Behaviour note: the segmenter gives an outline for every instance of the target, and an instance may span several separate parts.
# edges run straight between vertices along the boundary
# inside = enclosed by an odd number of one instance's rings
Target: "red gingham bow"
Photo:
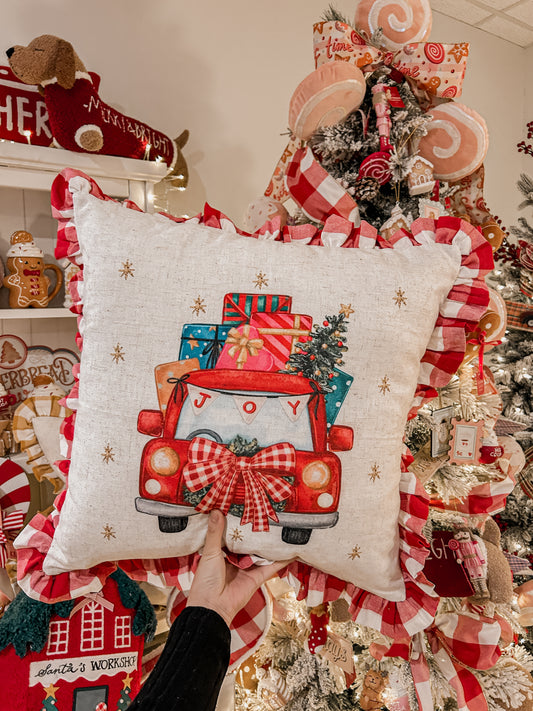
[[[491,619],[472,612],[462,614],[448,613],[438,615],[433,625],[425,631],[435,662],[456,693],[459,711],[488,711],[488,705],[481,686],[472,670],[487,670],[495,665],[501,654],[498,642],[508,624],[501,618]],[[429,683],[430,679],[429,667],[424,652],[425,646],[420,634],[410,640],[399,640],[388,647],[384,645],[372,645],[372,653],[378,660],[384,656],[399,656],[405,659],[409,659],[418,703],[421,711],[433,711],[433,702]]]
[[[466,342],[479,345],[478,360],[478,369],[476,378],[478,394],[483,394],[485,390],[483,366],[484,368],[484,353],[486,346],[495,346],[501,344],[502,340],[490,341],[486,341],[486,331],[484,330],[478,331],[476,330],[473,337]]]
[[[196,507],[197,511],[205,513],[217,507],[226,515],[234,498],[236,489],[240,479],[243,483],[245,492],[243,515],[241,519],[242,525],[252,522],[252,531],[269,531],[268,519],[278,522],[277,516],[268,497],[277,502],[281,502],[289,497],[292,491],[292,485],[280,477],[279,473],[289,474],[294,473],[296,460],[295,448],[289,443],[275,444],[260,451],[252,457],[237,457],[226,446],[204,438],[193,438],[188,451],[188,462],[183,471],[185,484],[193,492],[212,485],[201,501]],[[262,470],[277,470],[278,474],[266,473]]]
[[[17,510],[6,514],[2,513],[0,532],[0,567],[5,567],[8,559],[8,556],[5,544],[9,541],[8,540],[4,532],[10,530],[17,530],[22,528],[25,516],[23,512]]]

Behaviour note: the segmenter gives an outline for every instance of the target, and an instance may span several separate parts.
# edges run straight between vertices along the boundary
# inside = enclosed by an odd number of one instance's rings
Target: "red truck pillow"
[[[129,559],[169,559],[199,551],[205,538],[207,512],[215,506],[227,513],[226,546],[232,555],[251,554],[267,559],[296,558],[304,564],[389,601],[403,601],[409,594],[405,582],[418,576],[426,556],[420,530],[427,515],[427,501],[407,467],[409,460],[402,441],[406,420],[449,379],[462,360],[465,346],[464,326],[478,321],[489,299],[482,275],[491,268],[491,249],[474,227],[454,218],[416,221],[412,234],[402,233],[385,243],[370,225],[354,226],[336,218],[320,232],[313,227],[279,229],[274,222],[252,236],[241,233],[225,218],[208,207],[202,216],[181,222],[131,209],[106,198],[88,177],[66,170],[53,187],[53,206],[61,224],[58,251],[83,266],[80,279],[73,284],[75,307],[80,313],[82,352],[79,381],[67,401],[76,412],[66,496],[43,570],[48,575],[89,568],[105,561]],[[339,242],[344,229],[346,249],[324,245]]]

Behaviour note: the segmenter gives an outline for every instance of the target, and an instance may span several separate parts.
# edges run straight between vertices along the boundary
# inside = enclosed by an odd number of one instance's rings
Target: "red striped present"
[[[248,322],[252,314],[256,312],[281,312],[290,313],[292,304],[292,297],[287,295],[269,294],[260,294],[230,293],[225,295],[223,305],[222,324],[233,323],[239,325]]]
[[[257,329],[260,337],[263,341],[263,347],[271,353],[274,359],[274,369],[284,369],[290,355],[295,352],[299,342],[309,336],[312,326],[312,317],[307,315],[283,313],[253,313],[250,320],[250,326]]]

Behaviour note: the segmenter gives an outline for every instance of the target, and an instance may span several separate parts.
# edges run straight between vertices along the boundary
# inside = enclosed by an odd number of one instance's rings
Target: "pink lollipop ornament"
[[[379,27],[383,29],[382,44],[388,49],[394,51],[410,43],[422,42],[428,39],[431,32],[432,22],[432,16],[430,0],[360,0],[357,6],[354,23],[356,28],[365,32],[368,37],[372,36]]]
[[[322,65],[307,76],[298,86],[294,92],[289,105],[289,126],[294,136],[306,141],[318,128],[336,124],[361,105],[366,92],[366,82],[362,71],[357,66],[345,62],[335,61]]]
[[[450,101],[431,108],[427,113],[432,117],[432,121],[428,125],[428,133],[420,139],[417,146],[419,154],[433,164],[435,178],[445,181],[457,181],[473,173],[482,165],[488,150],[488,131],[485,121],[477,112],[458,102]]]

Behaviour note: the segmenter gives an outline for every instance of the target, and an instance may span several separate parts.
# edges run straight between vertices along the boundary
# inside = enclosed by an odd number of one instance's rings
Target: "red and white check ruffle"
[[[488,291],[483,279],[493,266],[491,247],[480,232],[470,224],[456,218],[444,217],[437,220],[419,219],[414,222],[410,233],[399,231],[389,242],[382,239],[374,228],[365,221],[358,227],[340,215],[330,215],[321,230],[311,225],[281,226],[278,216],[250,237],[281,241],[364,249],[411,249],[429,242],[452,244],[461,251],[461,265],[457,281],[450,291],[439,315],[432,338],[421,362],[420,376],[410,414],[414,416],[421,405],[436,395],[436,388],[446,384],[463,359],[466,343],[465,328],[472,329],[485,311],[488,303]],[[343,597],[349,600],[352,618],[395,639],[409,637],[431,625],[439,600],[422,572],[429,547],[421,532],[428,515],[428,499],[417,478],[406,469],[412,459],[406,453],[402,462],[399,527],[401,568],[406,588],[406,600],[391,602],[302,563],[293,562],[282,573],[297,590],[300,599],[307,598],[310,605]],[[106,564],[84,571],[61,575],[47,581],[42,570],[42,562],[46,553],[42,537],[54,535],[52,522],[47,528],[42,517],[31,522],[25,532],[19,567],[20,586],[32,597],[52,602],[84,594],[86,588],[99,589],[114,565]],[[79,263],[79,249],[73,217],[72,193],[79,190],[87,191],[98,198],[107,200],[95,182],[78,171],[66,169],[56,179],[52,188],[52,210],[59,223],[56,255]],[[123,561],[119,564],[131,577],[187,590],[198,559],[197,555],[176,559]],[[202,214],[192,218],[192,222],[245,235],[223,214],[206,205]],[[83,264],[76,280],[70,284],[74,303],[72,309],[82,317],[83,301]],[[231,562],[245,568],[257,561],[248,556],[231,555]],[[63,424],[63,435],[71,444],[75,421],[74,417]],[[65,401],[73,411],[77,406],[77,384]],[[185,220],[166,216],[178,223]],[[83,347],[82,339],[78,336],[78,346]]]

